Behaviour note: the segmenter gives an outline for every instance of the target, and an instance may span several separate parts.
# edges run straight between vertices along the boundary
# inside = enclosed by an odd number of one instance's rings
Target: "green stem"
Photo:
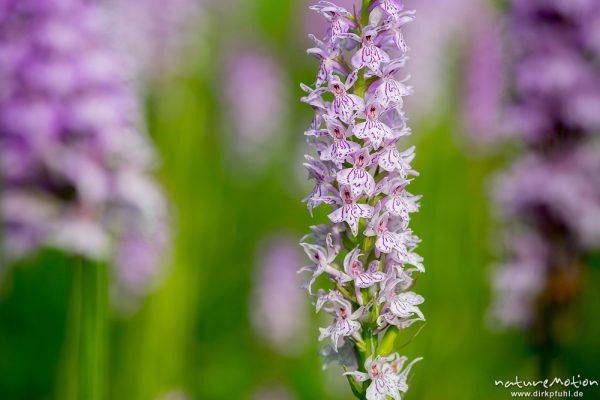
[[[335,286],[337,290],[345,296],[350,299],[355,303],[358,303],[358,299],[352,294],[345,289],[340,283],[336,283]]]
[[[554,324],[555,310],[548,305],[544,305],[543,310],[540,317],[541,325],[539,361],[539,379],[543,380],[549,378],[552,370],[552,365],[556,351],[556,341],[554,337],[553,326]]]
[[[350,385],[352,391],[356,398],[360,400],[366,400],[366,396],[360,384],[351,376],[346,376]],[[344,371],[348,373],[348,369],[345,367],[343,367]]]
[[[399,335],[399,331],[397,327],[393,326],[386,331],[380,344],[376,350],[376,355],[380,355],[384,356],[389,354],[393,351],[395,342]]]
[[[368,23],[368,16],[369,18],[368,8],[371,2],[370,0],[362,0],[361,12],[360,21],[358,21],[359,29],[358,35],[362,38],[362,31]],[[354,93],[363,98],[367,87],[364,77],[364,71],[362,68],[358,73],[358,77],[354,87]]]
[[[75,400],[100,400],[106,398],[105,387],[107,343],[107,310],[108,284],[107,269],[105,265],[90,262],[79,258],[74,266],[69,324],[67,356],[63,378],[62,397]]]
[[[368,9],[371,3],[371,0],[363,0],[362,3],[361,19],[361,23],[362,27],[366,26],[368,24],[369,20],[369,14]]]

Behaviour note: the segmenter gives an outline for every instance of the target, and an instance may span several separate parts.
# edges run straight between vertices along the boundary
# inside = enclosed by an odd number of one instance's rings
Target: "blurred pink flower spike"
[[[169,238],[169,219],[165,196],[150,175],[157,163],[153,147],[142,130],[140,106],[134,89],[126,82],[127,71],[116,49],[110,46],[109,34],[102,23],[103,11],[99,6],[79,0],[21,0],[5,2],[0,17],[0,119],[0,148],[2,191],[2,233],[6,246],[3,250],[10,261],[28,256],[43,248],[52,247],[91,261],[109,263],[114,270],[112,282],[113,291],[135,302],[148,292],[162,272],[165,251]]]
[[[255,332],[269,347],[284,355],[293,355],[303,350],[306,343],[305,338],[308,319],[308,311],[302,298],[302,293],[299,289],[301,282],[296,272],[297,266],[302,261],[302,254],[295,241],[292,240],[290,234],[284,232],[271,234],[262,240],[257,249],[257,254],[255,266],[255,275],[249,312]]]

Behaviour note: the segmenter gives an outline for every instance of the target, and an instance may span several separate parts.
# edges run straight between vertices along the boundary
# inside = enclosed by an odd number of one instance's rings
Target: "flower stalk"
[[[78,370],[78,391],[80,399],[100,400],[106,397],[105,386],[106,367],[107,329],[108,283],[107,269],[104,265],[97,263],[92,263],[81,260],[76,270],[74,289],[80,291],[80,296],[75,296],[81,300],[80,315],[76,317],[81,324],[79,329],[80,337],[78,341],[79,345]]]
[[[67,338],[61,364],[57,397],[72,400],[85,398],[93,400],[106,398],[106,380],[108,336],[108,270],[106,265],[90,261],[80,257],[74,257],[72,263],[73,271],[71,283],[71,291],[67,330]]]
[[[406,61],[408,50],[402,36],[402,26],[414,19],[414,11],[406,10],[399,0],[363,0],[361,10],[351,12],[328,1],[320,1],[310,8],[328,20],[329,27],[323,40],[310,36],[316,46],[307,51],[321,62],[314,85],[300,85],[307,95],[301,99],[315,110],[315,117],[305,135],[316,156],[307,155],[305,164],[310,178],[315,180],[315,187],[305,201],[310,212],[320,205],[330,205],[329,224],[315,225],[301,244],[312,264],[299,271],[312,273],[305,287],[314,299],[317,311],[323,310],[335,317],[331,325],[320,329],[320,340],[330,339],[331,343],[322,350],[326,365],[335,362],[341,365],[356,398],[370,400],[390,398],[399,399],[408,389],[407,378],[414,361],[405,366],[407,359],[394,352],[394,345],[402,330],[426,319],[419,308],[425,299],[411,291],[414,273],[424,272],[423,259],[414,251],[420,241],[409,228],[410,214],[419,210],[419,196],[414,196],[405,189],[418,173],[409,166],[414,157],[414,147],[399,152],[398,143],[412,133],[403,110],[404,97],[412,93],[412,88],[396,78]]]

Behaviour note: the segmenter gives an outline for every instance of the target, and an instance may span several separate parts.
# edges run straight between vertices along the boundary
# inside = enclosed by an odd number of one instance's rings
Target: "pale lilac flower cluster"
[[[292,390],[285,386],[276,384],[272,386],[262,386],[257,388],[248,398],[248,400],[295,400],[296,398]]]
[[[305,133],[317,156],[306,156],[305,166],[315,183],[314,189],[305,200],[310,211],[322,204],[331,205],[332,209],[328,216],[331,224],[314,226],[301,244],[312,264],[300,270],[312,274],[305,287],[314,298],[317,311],[324,310],[335,318],[330,326],[321,329],[320,340],[330,339],[331,344],[322,351],[327,364],[334,359],[345,368],[358,370],[347,373],[355,394],[371,400],[390,397],[397,399],[408,389],[406,378],[411,365],[402,369],[405,359],[392,351],[391,343],[399,331],[426,319],[418,306],[424,302],[423,297],[411,291],[415,272],[424,272],[422,258],[414,251],[420,241],[409,228],[410,214],[417,211],[419,196],[413,196],[405,189],[417,172],[410,166],[415,155],[413,146],[400,152],[396,146],[401,139],[411,134],[403,109],[403,97],[412,93],[412,88],[396,77],[406,62],[408,49],[403,39],[402,27],[414,19],[414,11],[406,11],[399,0],[372,0],[365,9],[350,11],[324,0],[311,7],[330,23],[323,40],[311,35],[315,47],[307,51],[321,61],[316,80],[313,86],[301,85],[307,95],[301,99],[315,110],[313,123]],[[328,278],[327,288],[314,289],[318,277]]]
[[[535,303],[538,296],[544,287],[546,276],[546,266],[548,261],[549,251],[545,242],[535,233],[525,231],[525,232],[511,233],[515,236],[511,239],[512,246],[511,250],[513,258],[493,271],[494,288],[500,296],[496,296],[491,312],[495,323],[499,323],[503,326],[525,326],[535,318],[535,311],[531,305]]]
[[[305,306],[301,292],[297,290],[300,277],[296,274],[296,270],[302,259],[302,254],[295,241],[286,233],[269,234],[258,247],[255,270],[254,287],[250,304],[250,314],[254,329],[258,336],[273,349],[283,354],[290,355],[295,354],[304,349],[308,316],[308,311]]]
[[[513,63],[512,68],[516,98],[511,114],[515,129],[530,143],[551,146],[556,142],[557,137],[567,144],[575,139],[595,133],[600,129],[600,115],[596,112],[600,106],[600,76],[597,65],[600,55],[596,52],[588,37],[588,24],[590,20],[597,19],[600,12],[600,4],[593,0],[566,2],[558,0],[543,1],[537,0],[513,0],[509,24]]]
[[[594,46],[594,33],[590,26],[600,20],[600,3],[593,0],[572,1],[512,0],[508,20],[510,45],[509,64],[514,82],[511,92],[515,95],[507,114],[507,121],[524,150],[520,158],[496,178],[493,193],[498,212],[513,232],[507,243],[509,261],[495,272],[493,284],[495,295],[493,313],[499,323],[505,326],[528,327],[537,320],[537,306],[553,296],[551,282],[562,281],[566,277],[577,277],[585,253],[600,246],[600,156],[598,141],[600,129],[600,54]]]
[[[43,247],[54,247],[93,260],[108,260],[114,265],[116,293],[136,296],[143,294],[156,276],[168,235],[166,204],[162,193],[147,172],[154,164],[154,155],[150,144],[140,130],[139,111],[134,91],[125,82],[118,59],[109,47],[100,12],[95,6],[81,0],[0,0],[0,148],[2,191],[1,195],[3,252],[12,260],[29,255]]]
[[[238,161],[231,165],[237,165],[245,172],[260,172],[269,162],[268,153],[277,153],[277,148],[281,146],[281,135],[275,134],[282,131],[289,112],[287,105],[289,92],[285,82],[285,75],[276,59],[268,51],[249,41],[243,44],[235,44],[224,61],[223,96],[224,122],[232,134],[228,139],[230,143],[227,147],[233,154],[228,157]]]
[[[134,78],[139,80],[146,81],[160,80],[171,75],[183,64],[183,60],[190,57],[192,39],[200,37],[199,25],[203,14],[204,0],[104,0],[101,5],[107,16],[106,21],[115,45],[122,51],[124,59]]]
[[[422,19],[427,21],[427,24],[409,24],[404,32],[406,38],[412,45],[411,60],[407,68],[412,84],[419,88],[419,95],[411,99],[407,106],[413,120],[428,122],[435,115],[439,115],[447,106],[446,102],[450,101],[451,96],[455,96],[452,85],[455,79],[452,73],[458,53],[456,49],[464,42],[474,37],[470,28],[483,22],[480,10],[486,2],[481,0],[428,0],[414,2],[414,7]]]
[[[506,140],[505,133],[501,126],[502,103],[505,99],[506,91],[505,73],[503,65],[503,51],[501,30],[498,17],[491,9],[491,5],[481,4],[481,10],[477,13],[475,23],[470,26],[469,39],[466,45],[464,65],[462,115],[462,125],[472,147],[478,150],[490,150],[501,140]]]

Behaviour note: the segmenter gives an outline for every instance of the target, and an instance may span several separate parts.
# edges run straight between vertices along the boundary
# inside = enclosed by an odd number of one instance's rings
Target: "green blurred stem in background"
[[[393,326],[394,327],[390,327],[384,335],[376,351],[376,356],[386,356],[391,353],[394,349],[394,345],[399,334],[399,331],[397,327]]]
[[[62,384],[59,388],[59,399],[73,399],[98,400],[106,398],[105,393],[107,330],[108,275],[106,266],[100,263],[91,262],[78,257],[73,264],[73,272],[71,302],[69,313],[67,346],[64,353],[63,366],[60,371]]]
[[[362,7],[361,24],[363,27],[367,25],[369,21],[369,14],[368,9],[372,1],[373,0],[363,0],[362,3]]]

